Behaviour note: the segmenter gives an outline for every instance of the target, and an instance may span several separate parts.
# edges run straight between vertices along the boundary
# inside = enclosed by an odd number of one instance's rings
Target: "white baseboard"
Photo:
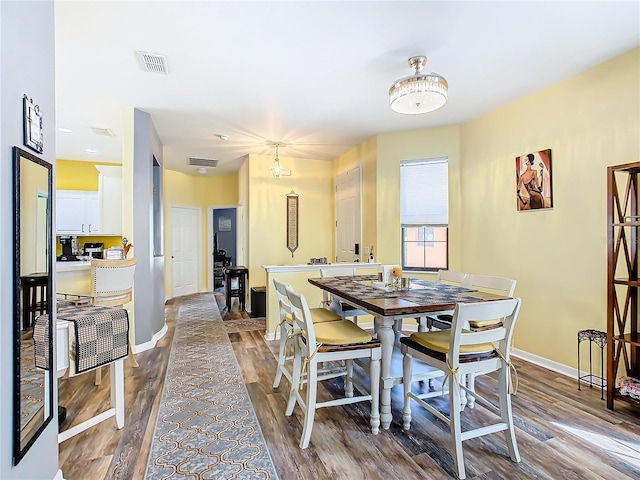
[[[132,350],[134,354],[140,353],[147,350],[154,348],[159,339],[160,339],[165,335],[168,330],[166,323],[165,323],[160,331],[153,335],[152,339],[149,341],[139,345],[133,345]]]
[[[519,358],[528,362],[563,375],[577,380],[578,376],[578,369],[559,363],[537,355],[521,350],[513,348],[511,351],[512,356]],[[589,375],[589,372],[580,371],[579,376],[584,376]],[[588,379],[583,379],[581,382],[588,383]]]

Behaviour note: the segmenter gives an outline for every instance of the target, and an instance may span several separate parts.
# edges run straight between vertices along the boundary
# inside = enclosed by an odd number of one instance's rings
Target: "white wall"
[[[4,480],[27,480],[53,479],[58,471],[57,416],[48,426],[16,468],[12,466],[13,386],[13,333],[10,326],[13,313],[13,250],[14,244],[12,232],[12,147],[23,145],[22,98],[25,93],[40,107],[43,115],[44,139],[44,152],[40,157],[53,164],[55,160],[54,29],[54,3],[50,0],[40,1],[0,2],[0,109],[1,113],[0,132],[0,223],[3,227],[0,237],[0,317],[2,324],[0,331],[0,424],[0,478]],[[57,401],[54,402],[54,412],[57,411]],[[57,399],[57,388],[53,396]]]

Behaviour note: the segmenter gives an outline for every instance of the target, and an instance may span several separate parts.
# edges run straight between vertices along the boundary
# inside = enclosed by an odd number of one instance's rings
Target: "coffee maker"
[[[103,259],[103,248],[104,244],[100,242],[86,242],[83,247],[84,254],[87,256],[98,259]]]
[[[60,236],[60,243],[62,247],[62,255],[56,257],[57,261],[77,261],[79,260],[75,254],[77,251],[74,254],[74,243],[78,241],[69,236]]]

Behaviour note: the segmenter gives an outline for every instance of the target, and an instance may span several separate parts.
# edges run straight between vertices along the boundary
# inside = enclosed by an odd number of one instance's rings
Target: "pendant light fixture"
[[[273,164],[269,169],[271,173],[274,178],[279,178],[282,176],[291,176],[291,171],[283,168],[280,163],[278,155],[278,149],[280,145],[279,143],[275,143],[274,146],[276,150],[275,159]]]
[[[448,83],[443,77],[435,73],[427,74],[421,74],[421,70],[426,66],[427,58],[424,56],[411,57],[408,61],[410,67],[414,69],[414,74],[410,76],[397,80],[389,89],[389,99],[391,108],[396,112],[403,114],[418,114],[430,112],[439,109],[446,103],[448,94]]]

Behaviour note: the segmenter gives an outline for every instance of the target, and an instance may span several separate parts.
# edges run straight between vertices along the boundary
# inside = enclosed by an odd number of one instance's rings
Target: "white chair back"
[[[462,285],[469,276],[468,274],[459,271],[453,270],[438,270],[436,281],[439,283],[443,283],[455,285]]]
[[[278,299],[280,311],[280,321],[284,322],[287,314],[292,314],[292,310],[287,296],[287,287],[291,288],[290,285],[277,281],[279,280],[273,279]]]
[[[451,370],[456,370],[460,364],[460,346],[478,345],[488,343],[494,343],[504,361],[508,362],[510,354],[510,344],[513,333],[513,329],[519,312],[521,301],[518,297],[503,300],[473,303],[463,303],[457,304],[454,312],[451,330],[449,352],[449,361]],[[487,330],[475,332],[461,332],[467,323],[471,321],[479,322],[502,318],[502,326]],[[471,362],[473,371],[482,371],[482,362],[495,363],[495,369],[499,366],[500,358],[491,358],[477,362]]]
[[[329,268],[320,268],[321,277],[349,276],[355,275],[355,267],[333,267]]]
[[[464,287],[484,291],[501,295],[508,297],[513,297],[514,292],[516,285],[516,280],[503,277],[476,275],[468,275],[463,284]]]
[[[310,311],[305,297],[301,294],[296,293],[291,286],[287,286],[286,291],[289,303],[291,307],[293,320],[293,327],[294,335],[302,330],[307,341],[302,341],[301,335],[296,335],[299,348],[302,350],[303,358],[310,358],[316,345],[316,340],[314,326]]]
[[[133,258],[126,260],[117,260],[95,259],[91,260],[92,297],[94,305],[109,306],[122,306],[132,300],[132,294],[135,270],[137,262],[137,258]]]

